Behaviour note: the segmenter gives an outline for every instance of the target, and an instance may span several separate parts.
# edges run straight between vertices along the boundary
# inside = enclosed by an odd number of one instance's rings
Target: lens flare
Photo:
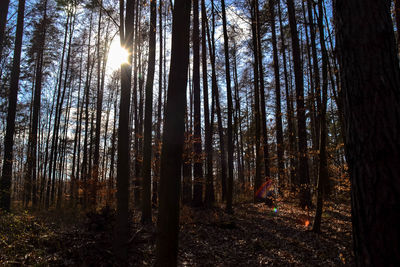
[[[273,210],[276,214],[278,212],[278,208],[276,207],[275,206]]]

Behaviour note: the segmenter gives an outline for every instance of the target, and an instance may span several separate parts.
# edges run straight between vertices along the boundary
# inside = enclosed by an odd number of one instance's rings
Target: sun
[[[118,36],[116,36],[113,40],[110,46],[107,63],[107,68],[112,71],[119,69],[122,63],[123,64],[128,63],[128,59],[129,55],[128,51],[120,45],[120,40]]]

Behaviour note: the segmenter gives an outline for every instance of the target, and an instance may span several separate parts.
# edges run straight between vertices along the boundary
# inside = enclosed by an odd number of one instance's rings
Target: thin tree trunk
[[[258,53],[257,58],[257,62],[259,69],[259,76],[260,88],[259,86],[260,94],[260,101],[261,123],[261,127],[263,135],[262,142],[263,147],[264,169],[265,170],[264,175],[265,179],[269,179],[270,175],[269,150],[268,145],[267,123],[266,114],[265,93],[264,76],[263,59],[261,37],[261,29],[259,14],[259,7],[258,0],[255,0],[255,18],[256,22],[255,24],[256,28],[257,44],[258,47],[257,52]]]
[[[270,21],[271,27],[272,38],[271,39],[273,50],[273,58],[275,81],[275,95],[276,101],[275,112],[276,134],[277,146],[276,151],[277,149],[278,171],[278,176],[279,190],[283,189],[282,188],[282,184],[284,177],[284,163],[283,159],[284,151],[282,122],[281,99],[281,93],[280,80],[279,65],[276,33],[275,24],[275,0],[269,0]]]
[[[311,207],[311,195],[310,190],[307,148],[306,120],[305,116],[304,99],[304,84],[302,68],[302,63],[300,57],[300,50],[295,13],[295,9],[293,0],[287,0],[287,3],[292,43],[292,50],[294,67],[296,91],[297,124],[298,128],[299,164],[299,169],[298,169],[300,185],[300,205],[303,209]]]
[[[100,56],[101,34],[102,10],[102,0],[99,0],[99,14],[97,36],[97,94],[96,117],[96,123],[94,143],[95,143],[94,154],[93,170],[91,174],[91,180],[90,184],[91,188],[90,197],[90,207],[92,210],[96,210],[97,195],[97,191],[99,174],[99,169],[100,147],[100,140],[102,111],[103,101],[103,89],[101,81],[102,66],[101,62],[103,57]],[[105,61],[105,58],[102,60]]]
[[[211,207],[214,201],[213,169],[212,154],[212,137],[213,127],[212,122],[210,125],[209,99],[208,101],[208,80],[207,61],[207,57],[206,34],[207,16],[205,4],[205,0],[201,0],[201,27],[202,31],[201,35],[202,59],[203,100],[204,114],[205,142],[206,166],[206,177],[205,200],[205,204],[207,207]]]
[[[318,27],[320,35],[320,43],[322,54],[322,77],[323,81],[322,88],[322,97],[321,110],[319,110],[320,131],[319,160],[318,190],[317,193],[317,207],[313,227],[313,231],[318,233],[320,230],[321,221],[323,209],[323,203],[324,197],[327,193],[326,186],[328,182],[329,177],[328,176],[327,155],[327,151],[326,147],[327,143],[327,130],[326,111],[327,107],[328,75],[328,56],[325,43],[324,27],[323,22],[323,13],[322,0],[318,0]]]
[[[253,64],[254,80],[254,108],[253,108],[255,128],[255,136],[256,156],[255,158],[256,166],[254,182],[254,201],[256,202],[261,199],[255,194],[260,187],[262,183],[261,174],[261,165],[260,142],[261,141],[260,134],[260,105],[259,82],[259,69],[258,58],[259,52],[258,54],[257,36],[256,15],[255,17],[256,1],[254,0],[252,1],[251,12],[252,15],[251,20],[252,34],[254,62]]]
[[[280,0],[276,3],[278,4],[278,13],[280,29],[281,49],[283,60],[284,75],[286,100],[287,112],[288,134],[289,143],[288,150],[288,154],[290,166],[289,169],[289,174],[290,180],[292,184],[297,180],[296,173],[296,158],[295,158],[297,147],[296,149],[295,136],[296,136],[295,127],[293,122],[294,114],[294,110],[293,105],[289,91],[289,84],[288,77],[289,77],[287,69],[286,50],[285,40],[284,38],[282,18],[281,11]]]
[[[192,36],[193,48],[193,93],[194,115],[194,140],[193,144],[194,154],[193,159],[194,163],[193,170],[194,177],[193,196],[193,206],[201,206],[203,203],[202,194],[203,196],[203,186],[204,182],[203,171],[202,146],[201,131],[201,116],[200,107],[201,103],[200,96],[200,49],[199,16],[199,0],[193,0],[193,32]]]
[[[229,42],[227,30],[227,25],[225,5],[225,0],[221,0],[222,21],[223,25],[224,46],[225,60],[225,69],[226,83],[227,97],[228,109],[227,132],[227,136],[228,164],[228,171],[227,188],[226,211],[229,213],[233,213],[232,205],[233,199],[233,154],[232,121],[232,117],[233,107],[231,87],[230,65],[229,52]]]
[[[143,176],[142,208],[142,223],[152,223],[151,210],[151,163],[152,141],[152,121],[153,99],[153,87],[155,67],[155,61],[156,53],[155,49],[156,43],[156,17],[157,13],[156,8],[156,1],[154,0],[150,2],[150,24],[149,47],[148,70],[147,72],[145,113],[144,130],[144,148],[143,171],[142,178]]]
[[[153,185],[152,204],[156,205],[158,201],[158,183],[160,175],[160,166],[161,144],[161,133],[162,113],[161,108],[162,110],[162,100],[163,78],[163,48],[164,50],[163,44],[164,40],[163,39],[163,0],[159,0],[159,35],[160,33],[159,42],[159,71],[158,96],[157,119],[157,124],[155,146],[155,169],[153,179]]]
[[[216,74],[215,57],[215,40],[214,36],[215,32],[215,22],[214,5],[214,1],[212,0],[212,28],[211,39],[210,34],[209,28],[207,32],[210,56],[211,65],[212,69],[212,91],[213,99],[215,102],[215,107],[217,115],[218,132],[220,141],[220,150],[221,172],[222,198],[223,202],[226,198],[226,180],[227,178],[225,145],[223,129],[222,122],[222,118],[220,105],[219,92]]]

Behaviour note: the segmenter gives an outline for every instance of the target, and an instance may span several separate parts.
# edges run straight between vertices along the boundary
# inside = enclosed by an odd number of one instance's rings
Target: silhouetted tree
[[[398,226],[400,222],[400,118],[400,73],[394,34],[393,25],[390,14],[391,1],[359,0],[336,0],[334,4],[339,63],[341,68],[341,81],[344,98],[344,111],[346,131],[345,145],[351,183],[353,232],[355,259],[357,266],[397,266],[400,262],[400,230]]]

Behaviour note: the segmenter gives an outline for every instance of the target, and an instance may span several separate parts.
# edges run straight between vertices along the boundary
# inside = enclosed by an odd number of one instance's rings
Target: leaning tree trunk
[[[356,264],[360,266],[398,266],[400,262],[400,119],[400,73],[392,21],[390,14],[390,1],[362,0],[336,0],[334,8],[339,61],[341,73],[346,131],[346,151],[351,183],[354,249]]]
[[[182,155],[184,136],[184,122],[188,66],[189,64],[189,43],[190,13],[191,5],[190,1],[184,0],[175,0],[173,12],[171,58],[167,102],[165,116],[165,121],[161,162],[160,192],[159,193],[160,202],[157,226],[156,259],[156,266],[176,266],[177,262],[178,246],[179,218],[179,196],[181,177]]]

